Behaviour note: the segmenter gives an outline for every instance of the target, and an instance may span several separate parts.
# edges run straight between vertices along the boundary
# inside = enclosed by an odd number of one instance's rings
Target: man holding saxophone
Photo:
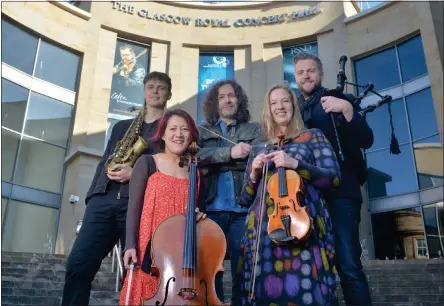
[[[123,120],[115,124],[103,156],[97,168],[85,201],[87,205],[83,219],[82,226],[66,263],[66,273],[62,301],[62,305],[88,305],[90,296],[91,284],[103,260],[112,249],[119,239],[124,250],[126,227],[126,217],[129,194],[129,181],[132,171],[132,167],[140,154],[156,154],[156,147],[147,141],[154,135],[157,128],[158,121],[165,111],[167,102],[171,97],[172,86],[170,77],[166,73],[156,72],[151,72],[143,79],[144,87],[145,107],[135,119]],[[131,151],[139,151],[132,154],[128,159],[125,154]]]

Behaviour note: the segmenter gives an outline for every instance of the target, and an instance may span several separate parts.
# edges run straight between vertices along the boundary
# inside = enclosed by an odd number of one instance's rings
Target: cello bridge
[[[180,296],[184,299],[187,300],[191,300],[198,296],[198,292],[196,289],[190,288],[181,288],[178,294]]]

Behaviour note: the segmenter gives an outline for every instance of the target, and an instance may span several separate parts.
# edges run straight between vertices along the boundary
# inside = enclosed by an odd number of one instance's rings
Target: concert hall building
[[[77,1],[3,2],[1,19],[2,67],[1,171],[2,251],[68,254],[75,238],[76,227],[85,210],[84,200],[113,125],[120,120],[134,117],[127,108],[143,104],[143,76],[150,71],[165,71],[172,77],[173,94],[168,106],[187,110],[198,122],[202,121],[202,101],[206,90],[215,80],[232,77],[243,86],[249,97],[253,121],[259,121],[265,93],[273,84],[286,81],[298,92],[294,79],[292,58],[302,50],[318,55],[324,64],[324,86],[335,87],[340,56],[347,55],[346,72],[348,81],[364,85],[372,82],[379,93],[392,95],[391,114],[402,154],[390,155],[391,131],[387,104],[366,115],[375,137],[374,145],[364,152],[369,172],[367,184],[362,188],[364,199],[361,216],[361,242],[364,259],[436,258],[444,255],[443,160],[443,2],[377,2],[355,1],[311,2],[283,2],[275,1],[213,1],[85,2]],[[362,107],[378,102],[378,96],[369,93],[362,103]],[[353,86],[347,85],[345,91],[359,94]]]

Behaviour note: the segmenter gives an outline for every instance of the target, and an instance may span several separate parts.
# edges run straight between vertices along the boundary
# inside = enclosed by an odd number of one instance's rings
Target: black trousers
[[[120,239],[123,250],[125,243],[126,217],[128,202],[128,198],[117,199],[118,190],[110,190],[105,194],[95,195],[90,199],[86,208],[80,231],[67,260],[65,280],[61,305],[88,305],[90,297],[91,285],[101,265],[103,259],[107,256],[119,239]]]

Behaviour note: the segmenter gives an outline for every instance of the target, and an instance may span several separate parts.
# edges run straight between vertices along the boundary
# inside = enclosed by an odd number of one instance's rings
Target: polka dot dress
[[[255,299],[251,301],[248,296],[252,267],[254,246],[256,239],[256,228],[259,223],[260,182],[254,184],[249,179],[249,170],[246,175],[246,184],[242,192],[242,198],[245,203],[252,203],[246,221],[246,231],[242,240],[241,251],[233,296],[233,305],[280,305],[337,305],[336,289],[332,227],[328,212],[320,190],[337,187],[339,183],[339,166],[333,149],[320,130],[312,129],[295,139],[285,149],[287,154],[300,161],[297,171],[304,181],[305,194],[302,205],[308,206],[310,215],[313,219],[314,228],[309,239],[301,245],[286,247],[280,247],[270,240],[267,233],[268,217],[274,210],[274,205],[267,192],[264,218],[262,224],[262,230],[258,265],[256,269],[255,290]],[[278,170],[270,162],[267,181]],[[249,160],[249,169],[254,158],[253,154]]]

